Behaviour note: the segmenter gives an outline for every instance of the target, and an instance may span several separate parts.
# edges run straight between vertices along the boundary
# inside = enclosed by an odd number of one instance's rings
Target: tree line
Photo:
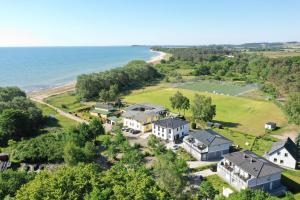
[[[82,75],[78,76],[76,86],[76,93],[79,99],[84,100],[98,99],[99,97],[105,101],[115,100],[120,92],[128,90],[145,85],[162,76],[158,72],[152,65],[147,63],[144,61],[132,61],[123,67],[117,68],[110,70],[102,72]]]

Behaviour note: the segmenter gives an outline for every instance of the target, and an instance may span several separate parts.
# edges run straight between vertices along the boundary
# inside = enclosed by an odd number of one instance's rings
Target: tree
[[[154,165],[154,173],[156,177],[157,183],[161,189],[168,191],[167,192],[174,198],[178,198],[182,196],[183,194],[182,192],[186,186],[186,182],[183,176],[187,173],[188,169],[187,165],[185,161],[180,159],[177,159],[175,153],[169,150],[166,153],[158,155]]]
[[[179,112],[180,115],[180,110],[184,109],[184,113],[185,115],[185,110],[188,110],[190,106],[189,100],[188,98],[184,96],[178,91],[177,91],[174,96],[171,96],[170,98],[171,106],[173,109],[177,109]]]
[[[289,118],[289,121],[298,125],[300,125],[300,93],[292,93],[288,98],[286,103],[284,107],[287,114]]]
[[[196,94],[195,93],[194,105],[193,103],[192,108],[193,118],[199,120],[207,121],[211,121],[216,114],[216,106],[214,105],[212,105],[212,101],[211,97],[207,97],[202,95]]]
[[[71,166],[74,166],[80,163],[85,161],[86,159],[84,150],[75,144],[71,142],[70,142],[66,144],[64,148],[64,159],[65,163],[66,163]]]
[[[100,173],[101,172],[98,166],[90,164],[84,165],[79,165],[75,167],[70,167],[64,166],[60,167],[56,170],[52,171],[43,171],[36,176],[33,180],[26,184],[22,186],[20,190],[17,191],[16,198],[18,200],[44,199],[82,199],[82,200],[92,192],[93,188],[97,187],[102,190],[101,184]]]
[[[30,135],[30,129],[28,119],[29,117],[27,113],[21,110],[5,109],[0,115],[0,140],[3,144],[4,143],[9,139],[20,139],[21,137],[25,137]]]
[[[106,103],[107,102],[109,101],[110,97],[110,95],[109,91],[105,90],[107,89],[102,89],[99,93],[100,100],[101,100]]]
[[[89,128],[92,134],[94,141],[98,135],[102,135],[105,134],[105,130],[101,122],[97,118],[93,118],[90,122],[89,124]]]
[[[300,134],[299,132],[295,140],[295,143],[298,149],[298,153],[300,156]]]
[[[111,85],[109,91],[109,100],[112,101],[116,101],[118,99],[119,95],[119,89],[117,84],[113,84],[115,85]]]
[[[190,101],[186,96],[185,98],[184,96],[183,101],[181,108],[182,108],[184,112],[184,117],[185,115],[185,111],[189,109],[190,107]]]
[[[199,190],[200,194],[199,195],[200,199],[207,199],[205,200],[209,199],[213,200],[218,192],[215,189],[209,181],[204,181],[202,182],[201,182]]]
[[[14,197],[18,189],[21,188],[22,185],[25,184],[34,178],[35,174],[33,173],[29,173],[22,171],[14,171],[10,169],[7,170],[0,173],[0,199],[4,199],[5,195],[6,196]]]

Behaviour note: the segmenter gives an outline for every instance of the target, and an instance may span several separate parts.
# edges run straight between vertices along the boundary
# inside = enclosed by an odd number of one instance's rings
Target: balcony
[[[250,178],[251,180],[251,176],[247,177],[246,177],[242,175],[238,172],[235,172],[234,170],[234,166],[230,165],[226,164],[228,163],[225,164],[222,162],[218,164],[218,167],[222,170],[226,172],[226,173],[231,175],[231,177],[241,182],[247,183]]]
[[[206,148],[208,147],[202,144],[198,144],[195,140],[194,138],[187,138],[189,139],[184,139],[183,142],[191,148],[199,153],[207,153],[208,149]]]

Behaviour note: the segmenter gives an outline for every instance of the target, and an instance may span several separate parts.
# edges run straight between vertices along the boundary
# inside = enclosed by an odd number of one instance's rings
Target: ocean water
[[[0,48],[0,86],[17,86],[28,92],[63,85],[75,81],[78,75],[85,73],[104,71],[115,67],[119,67],[134,59],[145,60],[149,60],[157,54],[150,51],[149,47],[139,46],[123,46],[121,47],[32,47]]]

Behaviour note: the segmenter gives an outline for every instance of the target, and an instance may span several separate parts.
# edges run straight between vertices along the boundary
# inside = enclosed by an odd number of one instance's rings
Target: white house
[[[291,168],[295,169],[297,164],[298,156],[297,147],[295,143],[289,138],[286,139],[286,140],[274,143],[272,146],[271,150],[265,154],[265,158],[274,163],[283,167]]]
[[[163,107],[155,105],[149,104],[134,104],[136,105],[132,105],[127,108],[122,116],[123,118],[123,126],[126,127],[139,131],[144,132],[142,133],[151,131],[152,127],[152,122],[157,120],[161,117],[160,116],[164,114],[166,110]]]
[[[163,119],[153,122],[152,127],[152,134],[156,135],[155,136],[160,138],[164,140],[173,141],[177,140],[182,137],[188,134],[189,132],[189,125],[188,121],[179,118],[169,117],[171,118],[167,118]]]
[[[183,142],[183,148],[198,160],[206,161],[207,160],[217,160],[222,158],[224,154],[225,154],[229,153],[229,149],[232,145],[232,141],[229,140],[223,136],[210,129],[204,129],[206,130],[202,130],[195,132],[191,132],[188,136],[184,137]]]
[[[246,150],[247,151],[230,153],[224,155],[224,159],[218,163],[217,168],[218,175],[221,177],[233,187],[238,190],[249,188],[256,189],[261,189],[267,192],[269,192],[275,195],[282,195],[286,191],[285,187],[281,185],[281,174],[283,169],[277,166],[265,159],[257,155],[250,151]]]

